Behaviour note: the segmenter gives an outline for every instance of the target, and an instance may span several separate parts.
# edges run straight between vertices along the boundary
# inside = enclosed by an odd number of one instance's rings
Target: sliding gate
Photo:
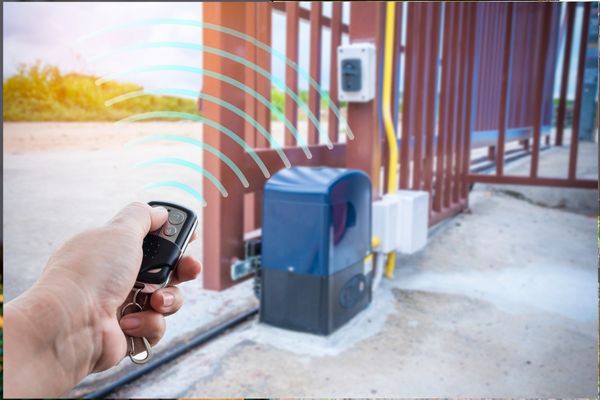
[[[376,99],[367,103],[340,104],[337,97],[337,45],[349,42],[371,42],[377,47],[379,64],[383,59],[386,2],[359,1],[348,4],[311,2],[309,10],[297,3],[204,3],[204,26],[220,26],[229,29],[203,29],[204,46],[226,50],[235,56],[226,58],[214,53],[203,54],[203,68],[210,72],[205,75],[202,92],[227,102],[237,108],[237,112],[206,102],[202,108],[203,116],[242,136],[244,145],[231,139],[213,127],[204,125],[204,142],[220,151],[241,168],[244,178],[211,154],[204,155],[204,167],[228,188],[227,198],[207,181],[203,186],[207,205],[203,214],[204,287],[219,290],[231,286],[230,269],[233,262],[244,257],[244,238],[259,233],[261,217],[262,191],[266,178],[289,165],[322,165],[363,169],[372,178],[374,198],[381,196],[387,173],[388,150],[381,120],[382,65],[378,65]],[[397,3],[395,21],[393,99],[392,106],[399,151],[399,188],[430,191],[430,224],[435,224],[467,208],[469,187],[473,182],[514,183],[582,187],[597,187],[597,181],[577,179],[570,166],[568,179],[540,178],[537,172],[541,142],[550,137],[553,110],[552,93],[559,42],[574,47],[572,31],[575,2],[566,6],[556,3],[447,3]],[[504,150],[511,141],[532,155],[530,177],[515,177],[504,174],[504,159],[512,150]],[[485,158],[496,165],[493,175],[471,173],[472,155],[484,148]],[[582,57],[577,62],[577,94],[582,92]],[[564,120],[565,106],[563,94],[558,109],[559,131]],[[277,62],[284,64],[285,78],[281,78],[271,68]],[[576,134],[571,145],[571,163],[577,156]],[[275,41],[284,39],[285,50],[272,50]],[[578,114],[582,104],[575,100],[574,115]],[[306,68],[301,66],[304,56],[309,58]],[[585,13],[589,18],[590,6],[585,4]],[[239,117],[241,109],[249,118]],[[589,25],[584,15],[584,30]]]

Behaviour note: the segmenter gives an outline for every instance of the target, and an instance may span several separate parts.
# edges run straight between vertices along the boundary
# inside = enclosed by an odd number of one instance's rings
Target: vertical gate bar
[[[409,155],[411,140],[412,120],[411,111],[413,100],[412,88],[413,86],[413,72],[416,55],[416,51],[414,43],[416,34],[415,24],[416,4],[412,3],[407,3],[407,23],[405,53],[404,72],[404,86],[402,106],[402,123],[400,157],[399,189],[407,189],[409,185],[410,162]]]
[[[552,4],[545,3],[539,6],[543,8],[540,24],[541,24],[540,34],[538,35],[539,49],[536,72],[538,73],[535,86],[534,97],[535,114],[532,149],[532,153],[530,175],[533,178],[537,177],[538,173],[539,156],[540,148],[540,141],[542,122],[543,98],[546,67],[546,63],[549,47],[549,42],[548,38],[552,21]]]
[[[478,43],[481,48],[481,52],[483,53],[485,49],[483,45],[485,38],[484,34],[487,21],[487,15],[485,7],[481,6],[478,9],[481,14],[481,18],[483,22],[478,28],[478,33],[482,40],[478,42]],[[473,121],[473,131],[479,130],[481,126],[481,105],[476,103],[473,113],[474,120]],[[483,78],[483,71],[477,75],[477,80],[475,83],[475,90],[479,98],[483,97],[482,96]]]
[[[497,127],[495,116],[498,109],[496,106],[496,101],[498,92],[497,87],[498,80],[497,76],[499,53],[497,50],[497,42],[500,35],[499,32],[502,26],[501,14],[499,9],[502,5],[498,4],[491,4],[494,23],[491,32],[491,45],[490,49],[491,55],[489,67],[490,73],[490,81],[487,108],[488,123],[486,129],[493,129]],[[492,161],[496,160],[496,145],[492,145],[488,147],[488,158]]]
[[[518,95],[521,86],[522,72],[521,64],[523,57],[523,50],[524,32],[523,13],[521,9],[521,4],[516,3],[513,8],[515,19],[513,28],[515,36],[514,41],[513,76],[511,90],[510,109],[508,113],[509,117],[507,128],[518,126],[517,122],[518,114],[518,103],[520,99]]]
[[[530,90],[532,75],[531,68],[535,66],[536,61],[535,56],[538,50],[535,46],[535,31],[538,27],[536,18],[537,14],[535,11],[534,5],[527,3],[527,38],[525,44],[525,60],[523,86],[523,103],[521,104],[522,124],[521,126],[533,126],[531,118],[531,103],[535,101],[531,96],[533,91]],[[529,143],[529,139],[527,139],[527,143]]]
[[[469,3],[470,15],[468,20],[468,24],[471,28],[468,36],[469,42],[467,85],[465,97],[466,97],[466,118],[464,131],[465,139],[465,151],[463,155],[463,174],[462,197],[465,201],[465,208],[468,204],[470,163],[471,151],[471,136],[473,129],[474,114],[476,111],[477,90],[472,87],[477,84],[477,76],[479,73],[477,47],[480,35],[479,34],[478,20],[479,8],[477,3]]]
[[[458,82],[457,97],[458,95],[456,118],[457,116],[456,133],[455,138],[456,142],[455,161],[455,171],[452,196],[453,203],[458,203],[460,198],[462,179],[462,166],[464,123],[464,82],[466,78],[464,75],[464,68],[466,64],[467,53],[466,52],[467,30],[466,17],[466,3],[459,3],[459,10],[460,14],[459,22],[460,32],[459,49],[459,58],[457,74]]]
[[[445,140],[447,133],[448,99],[450,95],[450,89],[449,85],[450,79],[449,72],[450,62],[450,48],[451,46],[450,29],[452,21],[452,10],[449,6],[449,3],[442,3],[443,9],[443,16],[442,57],[439,111],[436,156],[436,169],[435,188],[433,206],[434,211],[441,212],[443,204],[444,178],[445,173],[444,168]]]
[[[531,113],[529,108],[531,103],[528,91],[528,86],[531,82],[532,77],[531,74],[531,68],[534,63],[532,62],[528,62],[528,49],[535,49],[533,38],[536,26],[534,16],[532,12],[532,4],[523,4],[527,14],[527,31],[526,40],[524,44],[524,50],[525,54],[524,61],[524,77],[521,92],[521,97],[523,101],[520,107],[520,126],[532,126],[528,117]],[[524,139],[522,143],[525,151],[530,151],[530,139]]]
[[[450,81],[449,100],[448,105],[449,109],[446,134],[446,157],[444,193],[443,201],[444,207],[449,207],[451,203],[452,184],[454,175],[454,141],[456,113],[456,88],[457,84],[456,80],[457,60],[457,44],[459,36],[458,13],[458,3],[449,3],[448,6],[453,12],[453,18],[451,26],[450,49],[450,68],[449,73]]]
[[[424,133],[423,132],[423,118],[425,114],[424,105],[425,90],[427,86],[425,81],[426,57],[427,48],[429,45],[429,35],[430,29],[428,16],[429,6],[425,3],[419,3],[414,5],[418,8],[418,15],[417,19],[419,29],[417,39],[415,46],[417,49],[417,64],[415,80],[415,85],[416,91],[415,95],[414,108],[411,113],[415,120],[414,127],[414,134],[413,163],[412,190],[421,190],[422,182],[421,169],[422,171],[422,145]]]
[[[524,49],[524,44],[526,36],[526,31],[527,27],[525,21],[526,14],[524,12],[524,8],[522,4],[516,3],[514,5],[515,21],[514,31],[515,31],[514,51],[515,55],[513,72],[514,70],[513,82],[511,91],[511,111],[508,112],[509,116],[509,122],[507,128],[521,126],[520,121],[520,109],[522,100],[521,93],[523,82],[524,71],[523,64],[525,56]]]
[[[271,3],[265,2],[261,2],[256,4],[257,18],[257,39],[269,46],[271,45],[271,22],[272,18]],[[256,91],[269,101],[271,100],[271,81],[261,74],[257,74]],[[269,108],[263,104],[257,106],[257,122],[263,126],[267,131],[271,131],[271,113]],[[257,50],[256,57],[258,66],[269,72],[271,71],[271,54],[263,50]],[[256,148],[262,148],[269,147],[269,143],[263,135],[256,134]]]
[[[552,6],[552,12],[550,36],[550,46],[549,55],[547,59],[551,61],[547,63],[546,69],[548,69],[546,82],[545,83],[545,89],[543,115],[543,125],[548,125],[551,127],[553,124],[554,98],[554,87],[556,80],[558,61],[558,39],[560,27],[560,20],[561,4],[555,2]],[[545,144],[550,146],[551,130],[545,137]]]
[[[256,7],[257,14],[256,17],[256,29],[257,39],[269,46],[271,45],[272,25],[272,3],[258,3]],[[271,110],[263,104],[256,104],[257,122],[263,126],[267,131],[271,131]],[[256,74],[256,91],[269,101],[271,101],[271,92],[272,90],[271,81],[261,74]],[[254,217],[254,226],[258,227],[262,218],[262,192],[258,191],[252,196],[253,208],[252,213]],[[271,72],[271,54],[263,50],[256,49],[256,64],[268,72]],[[255,148],[266,148],[270,147],[270,143],[263,135],[256,133],[255,140]],[[256,99],[251,99],[256,103]]]
[[[337,73],[338,69],[337,49],[341,42],[342,10],[342,2],[332,2],[331,30],[330,73],[329,101],[339,107],[338,90],[338,77]],[[331,141],[335,143],[339,141],[339,122],[332,109],[330,106],[328,116],[328,135]]]
[[[571,2],[566,4],[566,32],[563,56],[563,61],[561,83],[558,110],[557,108],[556,133],[555,144],[558,146],[563,146],[563,140],[566,114],[567,94],[567,90],[569,78],[571,54],[573,38],[575,12],[577,4]]]
[[[380,189],[381,159],[381,150],[379,118],[379,96],[375,96],[374,100],[364,103],[351,102],[348,106],[348,122],[352,130],[358,133],[354,140],[348,141],[346,148],[346,164],[348,168],[360,169],[370,176],[372,184],[372,194],[373,198],[379,197]],[[377,49],[383,48],[383,36],[380,28],[385,20],[384,16],[385,4],[380,2],[368,2],[350,2],[350,30],[349,34],[351,43],[368,41],[374,44]],[[379,85],[381,77],[378,71],[375,84]]]
[[[590,17],[591,3],[585,3],[583,6],[584,8],[579,49],[577,71],[576,91],[573,109],[573,119],[571,135],[571,143],[569,159],[568,177],[571,181],[576,179],[576,172],[577,164],[580,120],[581,108],[581,102],[583,95],[583,86],[588,32],[590,21]]]
[[[203,191],[207,204],[203,211],[203,245],[205,266],[203,284],[205,289],[221,290],[231,285],[230,266],[234,257],[243,258],[243,207],[244,191],[233,171],[215,157],[206,157],[203,162],[206,169],[228,188],[229,194],[228,198],[223,198],[217,188],[212,185],[205,185]],[[205,22],[242,32],[247,30],[244,16],[247,9],[244,3],[215,3],[203,3],[203,17]],[[236,165],[244,165],[246,155],[236,143],[211,127],[203,125],[203,138],[206,144],[211,145],[227,155]],[[203,29],[203,43],[211,47],[227,49],[240,57],[246,58],[244,40],[215,30]],[[203,84],[203,92],[228,102],[243,110],[245,97],[243,91],[231,90],[230,86],[217,79],[205,77]],[[207,53],[203,55],[203,68],[224,74],[238,81],[244,81],[245,71],[243,65],[225,58]],[[245,122],[235,114],[210,102],[205,102],[203,112],[206,117],[219,123],[234,132],[243,132]]]
[[[531,4],[527,4],[523,3],[522,8],[526,18],[524,39],[522,43],[523,55],[522,64],[520,68],[522,72],[522,81],[519,90],[519,94],[517,97],[517,101],[521,101],[517,104],[518,116],[518,121],[517,126],[530,126],[527,118],[528,112],[529,114],[528,106],[531,101],[528,101],[527,92],[527,86],[531,79],[529,75],[530,67],[532,63],[528,62],[529,58],[529,54],[528,49],[535,49],[532,45],[532,32],[535,28],[531,10]],[[524,139],[519,142],[523,145],[524,150],[529,151],[529,139]]]
[[[502,176],[504,172],[504,164],[505,142],[506,133],[508,121],[508,110],[510,102],[510,89],[512,69],[512,59],[511,57],[513,45],[513,3],[506,3],[506,15],[503,59],[502,68],[502,83],[500,97],[499,126],[497,143],[496,172],[496,176]]]
[[[487,112],[486,114],[487,89],[486,89],[489,82],[489,54],[491,46],[489,44],[489,30],[492,20],[492,16],[489,8],[489,4],[483,2],[481,6],[485,18],[485,22],[482,26],[481,33],[483,40],[481,49],[482,53],[480,70],[481,70],[478,87],[479,89],[478,97],[481,101],[478,105],[478,122],[476,128],[478,130],[484,130],[487,128],[486,123]]]
[[[247,34],[253,37],[256,37],[256,20],[257,16],[256,7],[257,3],[246,2],[245,22],[247,29]],[[256,139],[257,133],[255,128],[249,123],[244,123],[244,139],[252,148],[256,148]],[[253,118],[256,119],[257,114],[257,103],[251,94],[245,93],[245,112]],[[244,72],[244,84],[251,88],[256,88],[257,72],[250,68],[246,68]],[[251,62],[256,64],[257,48],[251,42],[247,41],[245,43],[247,61]]]
[[[494,117],[495,115],[494,127],[497,128],[499,124],[499,114],[500,104],[502,100],[499,94],[502,89],[502,60],[503,55],[501,50],[504,45],[507,26],[505,22],[507,10],[506,4],[499,2],[498,6],[500,10],[498,14],[500,29],[498,33],[496,44],[497,61],[496,64],[495,76],[494,81],[495,81],[494,102]]]
[[[509,94],[507,114],[507,128],[511,126],[517,126],[514,124],[515,118],[515,105],[516,101],[515,92],[516,94],[515,88],[518,88],[518,83],[520,80],[520,72],[518,66],[520,62],[520,47],[522,32],[522,25],[520,22],[519,4],[513,4],[513,15],[514,19],[512,28],[513,32],[513,47],[511,59],[512,66],[511,67],[512,76],[509,85]]]
[[[489,23],[489,17],[486,4],[484,2],[481,6],[482,18],[484,20],[479,33],[482,37],[481,50],[482,53],[479,79],[477,87],[478,93],[478,97],[480,100],[480,104],[478,104],[478,111],[476,117],[476,122],[474,130],[481,130],[483,125],[483,118],[485,113],[483,112],[485,95],[484,91],[486,80],[485,82],[487,55],[488,48],[486,45],[488,38],[486,34]]]
[[[530,78],[528,81],[526,99],[531,99],[531,101],[527,101],[528,108],[527,115],[530,121],[529,125],[533,127],[536,121],[536,111],[538,104],[536,100],[539,77],[540,65],[539,63],[541,59],[540,56],[542,53],[540,33],[544,28],[542,19],[543,17],[543,12],[539,12],[538,9],[541,5],[537,6],[535,4],[531,4],[534,14],[534,27],[531,45],[532,45],[531,49],[534,49],[533,62],[529,64]],[[532,145],[533,143],[533,137],[536,133],[532,131]]]
[[[299,27],[299,3],[295,2],[285,2],[286,18],[286,56],[291,62],[298,63],[298,49]],[[285,115],[296,130],[298,126],[298,109],[296,104],[290,96],[286,93],[285,98]],[[286,85],[293,93],[298,94],[298,76],[297,71],[290,66],[286,64]],[[291,131],[286,127],[285,143],[286,147],[296,146],[296,139]]]
[[[424,189],[430,193],[430,203],[433,204],[432,182],[433,180],[433,165],[434,161],[433,152],[433,144],[435,135],[436,105],[436,97],[438,77],[438,60],[440,36],[440,28],[441,22],[440,17],[441,3],[433,3],[431,11],[427,14],[431,17],[431,40],[428,45],[429,52],[428,59],[428,73],[427,75],[428,87],[426,95],[426,121],[425,125],[426,139],[425,155],[424,178]]]
[[[481,125],[477,128],[484,130],[488,128],[488,124],[489,114],[488,110],[489,96],[489,85],[491,80],[490,73],[491,46],[491,30],[494,20],[494,16],[490,9],[491,5],[490,3],[483,3],[482,6],[487,13],[488,23],[484,26],[483,33],[485,40],[485,42],[482,49],[485,55],[482,60],[482,80],[480,102],[480,109]]]
[[[481,101],[478,105],[478,111],[476,117],[476,123],[475,130],[481,130],[484,125],[483,120],[485,114],[484,111],[485,91],[484,91],[486,83],[485,77],[487,72],[485,67],[488,59],[487,54],[489,47],[487,47],[488,36],[486,34],[489,24],[489,16],[487,4],[483,3],[481,6],[482,17],[484,21],[479,32],[482,38],[481,50],[482,54],[479,78],[478,86],[478,97]]]
[[[490,129],[493,125],[491,117],[493,108],[492,104],[493,88],[493,73],[495,65],[495,58],[497,53],[494,48],[494,35],[497,24],[497,15],[495,11],[495,4],[490,3],[489,6],[490,11],[491,23],[488,29],[488,34],[489,45],[488,52],[489,56],[486,63],[486,70],[488,74],[486,81],[486,94],[485,111],[484,111],[486,118],[485,129]],[[496,154],[492,149],[488,147],[488,152],[491,154]]]
[[[495,117],[497,110],[495,106],[496,98],[498,93],[496,89],[497,80],[496,77],[499,54],[497,45],[499,34],[499,30],[501,27],[500,5],[496,3],[492,5],[493,9],[494,23],[493,28],[491,33],[492,37],[492,42],[491,47],[492,53],[492,57],[490,61],[490,100],[488,105],[489,127],[496,128]],[[490,148],[495,150],[495,145]],[[492,152],[495,157],[495,151],[492,151]]]
[[[537,38],[537,32],[541,24],[538,23],[539,15],[535,10],[535,4],[528,4],[530,9],[532,25],[531,29],[531,33],[528,44],[528,48],[532,53],[532,62],[527,62],[527,71],[528,75],[524,87],[525,92],[524,94],[525,106],[523,111],[524,113],[524,126],[533,126],[533,119],[534,117],[531,112],[534,107],[534,100],[530,100],[534,91],[531,85],[535,84],[535,70],[537,59],[534,54],[539,53]]]
[[[310,19],[310,75],[315,82],[320,84],[321,58],[321,52],[322,36],[321,32],[322,24],[322,3],[315,1],[311,2]],[[319,122],[320,120],[320,93],[311,85],[309,88],[309,108]],[[308,142],[310,145],[319,143],[318,128],[309,121],[308,126]]]
[[[523,4],[523,11],[526,16],[526,21],[525,38],[522,44],[523,52],[523,62],[521,66],[522,76],[522,82],[517,99],[521,102],[517,104],[519,113],[518,122],[517,126],[528,126],[529,122],[526,117],[528,112],[528,105],[531,101],[527,101],[527,86],[531,79],[529,72],[532,63],[528,63],[528,48],[531,52],[536,48],[532,46],[532,32],[535,27],[532,20],[531,4]],[[523,144],[528,146],[529,141],[524,139]]]

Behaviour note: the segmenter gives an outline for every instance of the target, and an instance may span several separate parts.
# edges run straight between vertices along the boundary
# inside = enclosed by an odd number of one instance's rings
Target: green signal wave
[[[321,85],[314,80],[306,70],[296,63],[274,48],[265,43],[258,40],[254,37],[230,28],[220,26],[220,25],[187,19],[165,18],[156,18],[134,21],[123,24],[117,24],[99,29],[94,32],[81,36],[75,43],[79,43],[101,34],[128,28],[157,25],[176,25],[198,27],[224,33],[247,41],[280,59],[297,72],[314,88],[318,91],[321,97],[325,99],[332,110],[338,119],[347,129],[347,135],[350,140],[354,140],[354,135],[347,121],[341,114],[339,109],[330,99],[327,92],[324,91]]]
[[[162,157],[150,160],[139,163],[138,166],[143,167],[157,165],[175,165],[180,166],[191,169],[203,175],[204,176],[215,185],[222,195],[224,197],[228,197],[228,193],[223,184],[211,173],[207,170],[187,160],[179,158],[171,157]]]
[[[182,119],[201,122],[216,129],[225,134],[242,147],[253,159],[262,171],[265,178],[269,178],[270,174],[265,165],[252,148],[237,135],[229,129],[211,120],[198,115],[188,113],[171,111],[156,111],[154,112],[147,112],[133,115],[117,121],[117,123],[132,122],[159,118]]]
[[[203,208],[204,207],[208,206],[204,198],[200,193],[190,186],[181,182],[177,181],[160,181],[156,182],[143,186],[146,190],[165,187],[178,189],[187,193],[194,197],[196,200],[203,204]]]
[[[137,67],[122,71],[109,74],[96,80],[96,84],[100,85],[116,78],[132,74],[148,72],[173,71],[185,72],[199,74],[223,81],[247,93],[255,98],[268,108],[278,119],[282,121],[287,128],[295,138],[307,158],[312,159],[312,154],[307,146],[306,140],[300,135],[298,131],[278,108],[263,96],[248,86],[236,80],[219,73],[213,71],[195,67],[176,65],[170,65],[153,65]]]
[[[159,89],[148,89],[129,92],[106,101],[104,105],[109,106],[130,99],[143,96],[152,95],[170,95],[187,96],[195,98],[198,97],[219,105],[233,112],[246,120],[266,138],[278,154],[287,168],[291,166],[290,161],[282,150],[280,145],[265,128],[261,125],[253,118],[245,112],[232,104],[224,101],[216,97],[191,90],[166,88]]]
[[[184,136],[172,134],[156,134],[137,139],[126,144],[126,147],[136,146],[141,144],[162,141],[170,141],[194,145],[213,154],[223,161],[236,175],[245,188],[249,188],[249,183],[246,177],[238,166],[226,155],[215,148],[199,140]]]
[[[112,55],[132,50],[166,48],[178,48],[199,51],[213,54],[230,59],[243,65],[259,73],[272,82],[292,98],[297,105],[305,112],[313,124],[318,130],[321,140],[325,142],[328,148],[332,149],[333,145],[324,131],[319,121],[302,100],[282,82],[267,71],[259,66],[246,60],[242,57],[226,51],[208,46],[193,43],[183,42],[161,42],[139,43],[120,47],[99,55],[92,57],[90,61],[95,62],[106,58]]]

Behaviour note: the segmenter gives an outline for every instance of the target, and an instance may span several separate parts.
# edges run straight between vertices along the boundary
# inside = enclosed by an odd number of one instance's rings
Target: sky
[[[202,3],[180,2],[166,3],[160,2],[114,3],[98,2],[84,3],[17,2],[3,4],[3,51],[4,55],[3,72],[5,78],[15,73],[20,63],[32,64],[39,60],[45,63],[59,66],[62,72],[77,72],[102,75],[144,65],[167,63],[201,67],[201,55],[199,51],[175,49],[148,49],[114,54],[96,61],[91,58],[128,44],[156,41],[177,41],[201,44],[202,31],[199,27],[164,25],[138,27],[105,33],[83,42],[77,42],[81,37],[110,26],[123,24],[137,20],[157,18],[175,18],[202,21]],[[161,88],[200,89],[202,76],[187,73],[169,72],[128,75],[126,80],[140,84],[146,88]],[[283,13],[274,13],[272,27],[273,47],[285,54],[285,17]],[[300,66],[308,71],[308,46],[309,28],[308,23],[303,21],[300,27]],[[325,28],[323,34],[322,81],[326,88],[329,83],[329,64],[330,58],[324,49],[330,49],[330,30]],[[273,76],[285,81],[284,63],[275,57],[272,64]],[[324,4],[324,15],[331,16],[331,4]],[[348,12],[345,6],[344,21],[348,21]],[[307,84],[300,80],[300,88],[307,88]],[[310,8],[309,2],[303,2],[302,7]]]
[[[3,4],[3,72],[5,78],[15,73],[20,63],[32,64],[37,61],[59,66],[62,72],[76,72],[103,75],[120,71],[138,66],[156,64],[176,64],[197,67],[201,66],[202,54],[196,50],[166,49],[148,49],[112,54],[99,60],[92,60],[96,56],[128,44],[156,41],[178,41],[202,44],[202,30],[197,27],[168,25],[159,25],[131,28],[105,33],[83,42],[77,42],[81,37],[110,26],[129,23],[136,20],[156,18],[174,18],[202,21],[202,4],[189,2],[112,2],[69,3],[51,2],[13,2]],[[202,80],[200,75],[176,72],[148,72],[121,78],[141,85],[148,89],[164,88],[201,89]],[[272,34],[272,46],[285,55],[285,14],[273,13]],[[300,25],[299,66],[309,71],[309,23],[303,20]],[[330,59],[328,51],[331,39],[329,29],[323,29],[322,45],[321,82],[324,87],[328,87]],[[285,81],[285,67],[282,61],[273,56],[272,74],[281,81]],[[569,85],[569,97],[573,97],[575,81],[574,74],[576,69],[572,67]],[[582,11],[578,9],[575,28],[576,44]],[[324,15],[331,16],[331,3],[324,3]],[[348,4],[344,3],[343,21],[348,23]],[[301,89],[307,89],[307,83],[301,78],[299,84]],[[301,7],[310,8],[310,2],[301,2]],[[554,92],[558,93],[559,85],[557,80]],[[562,51],[557,66],[562,64]],[[575,51],[571,59],[574,66],[575,55]],[[344,34],[343,44],[349,39]]]

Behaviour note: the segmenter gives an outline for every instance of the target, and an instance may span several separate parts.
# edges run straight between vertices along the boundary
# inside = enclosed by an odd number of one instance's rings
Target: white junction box
[[[399,221],[398,208],[399,203],[395,199],[389,198],[384,198],[377,201],[373,202],[372,209],[372,216],[373,220],[372,229],[372,234],[380,238],[380,245],[378,249],[379,252],[388,253],[395,250],[397,246],[398,240],[397,234],[398,230],[396,225]]]
[[[393,220],[393,225],[396,231],[396,245],[395,249],[401,253],[410,254],[417,252],[425,247],[427,241],[429,208],[429,193],[424,191],[401,190],[391,194],[386,194],[382,199],[396,204],[397,210],[397,216]],[[375,207],[373,211],[375,213]]]
[[[375,46],[371,43],[353,43],[349,45],[343,45],[338,47],[338,88],[340,101],[357,102],[367,102],[372,100],[375,96],[376,76],[376,67]]]

